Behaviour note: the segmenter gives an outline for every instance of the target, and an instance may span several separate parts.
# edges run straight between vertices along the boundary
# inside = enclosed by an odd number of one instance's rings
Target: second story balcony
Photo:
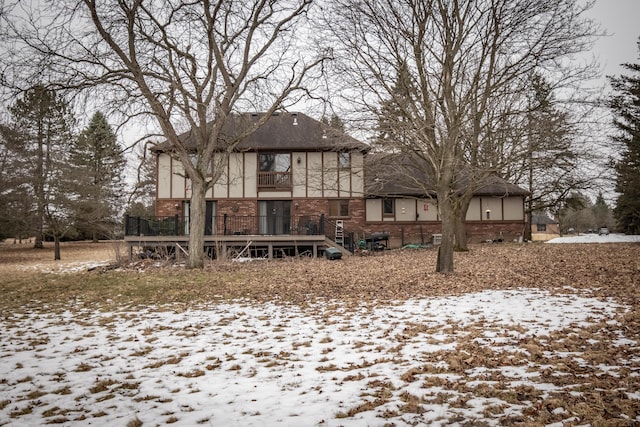
[[[292,176],[291,172],[258,172],[258,190],[292,190]]]

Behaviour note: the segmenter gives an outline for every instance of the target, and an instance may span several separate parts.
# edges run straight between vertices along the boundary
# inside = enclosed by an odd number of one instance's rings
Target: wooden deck
[[[326,247],[335,247],[339,249],[346,255],[350,255],[351,253],[323,235],[206,235],[204,239],[205,250],[212,254],[224,254],[232,257],[236,255],[274,258],[278,256],[280,251],[293,252],[297,254],[305,254],[316,258]],[[172,251],[177,257],[184,257],[188,252],[189,235],[180,236],[125,236],[124,240],[127,245],[130,259],[134,258],[136,254],[143,254],[148,250],[156,253],[161,249],[168,252]],[[133,252],[137,248],[139,252]]]

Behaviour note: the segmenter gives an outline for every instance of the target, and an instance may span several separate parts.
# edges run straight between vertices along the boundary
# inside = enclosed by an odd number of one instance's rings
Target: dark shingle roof
[[[425,167],[414,160],[409,160],[407,156],[403,155],[383,153],[376,153],[367,155],[365,162],[365,194],[369,197],[399,197],[403,196],[416,197],[435,196],[435,186],[425,172]],[[482,182],[477,184],[473,194],[477,196],[503,196],[516,195],[527,196],[528,192],[517,185],[507,181],[494,174],[490,174],[483,177]],[[458,183],[458,188],[463,189],[469,185],[468,180],[460,179]]]
[[[331,151],[352,150],[367,151],[370,147],[341,131],[331,127],[302,113],[286,112],[274,113],[261,127],[254,132],[243,138],[236,148],[239,151],[291,150],[306,151]],[[232,140],[237,138],[253,126],[263,117],[265,113],[234,113],[226,119],[221,136],[224,140]],[[190,131],[178,136],[184,143],[187,149],[196,149],[195,144],[192,140]],[[170,145],[166,141],[154,147],[156,151],[169,151]]]

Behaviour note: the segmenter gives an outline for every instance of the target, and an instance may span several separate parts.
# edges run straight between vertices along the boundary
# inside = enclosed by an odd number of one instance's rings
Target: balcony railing
[[[292,176],[291,172],[258,172],[258,189],[288,190],[292,188]]]

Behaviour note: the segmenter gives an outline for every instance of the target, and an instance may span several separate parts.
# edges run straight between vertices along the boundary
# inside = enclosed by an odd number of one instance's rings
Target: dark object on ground
[[[342,257],[342,253],[341,251],[337,249],[332,247],[333,248],[328,248],[324,250],[324,254],[327,259],[332,260],[341,259]]]

